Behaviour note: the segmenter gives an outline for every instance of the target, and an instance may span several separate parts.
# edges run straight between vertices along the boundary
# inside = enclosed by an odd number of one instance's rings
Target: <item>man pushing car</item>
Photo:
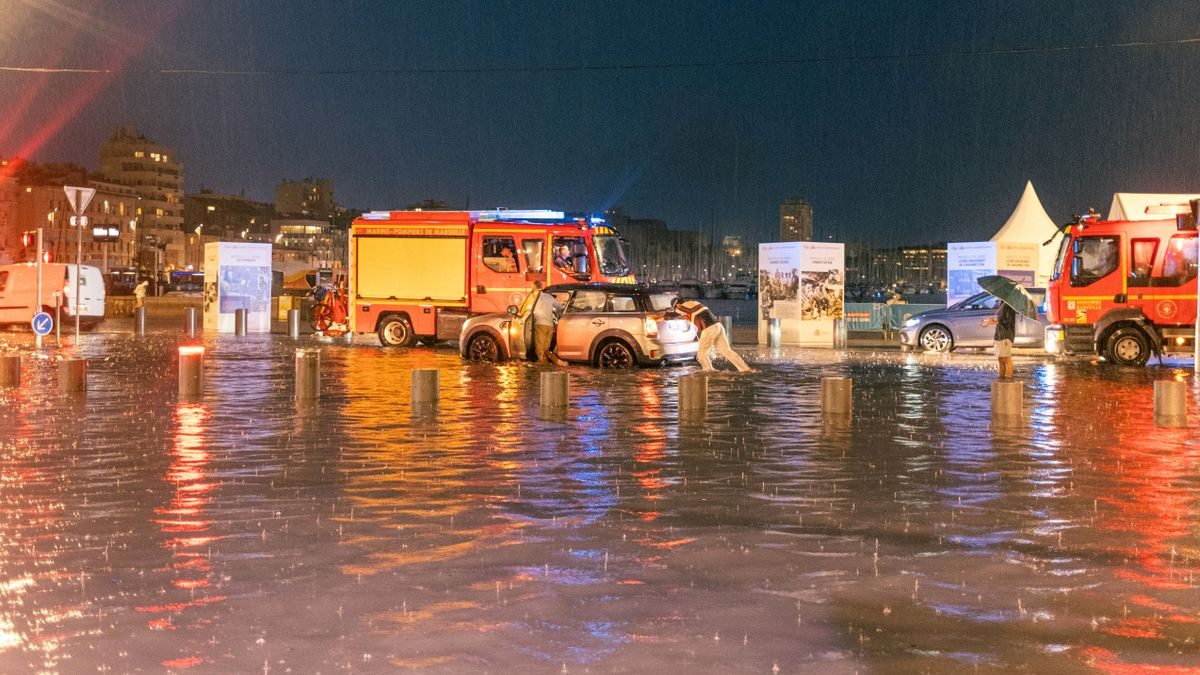
[[[733,349],[724,327],[710,309],[698,301],[676,298],[672,305],[674,311],[682,315],[695,325],[699,333],[699,343],[696,357],[703,371],[715,371],[711,359],[711,353],[714,349],[728,360],[741,372],[748,372],[752,370]]]

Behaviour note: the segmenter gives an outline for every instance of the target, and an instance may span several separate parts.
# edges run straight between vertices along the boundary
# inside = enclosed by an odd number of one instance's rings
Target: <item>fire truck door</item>
[[[1174,234],[1170,239],[1162,242],[1161,264],[1151,279],[1152,304],[1143,311],[1156,323],[1166,325],[1190,325],[1196,321],[1197,267],[1197,255],[1196,232]]]
[[[1134,238],[1128,241],[1127,245],[1125,293],[1129,307],[1141,309],[1144,314],[1149,317],[1153,316],[1155,288],[1153,286],[1152,273],[1159,251],[1159,238]]]
[[[509,305],[520,305],[526,296],[527,290],[517,254],[516,238],[511,235],[491,232],[477,232],[472,243],[472,261],[473,284],[471,288],[471,310],[475,313],[505,312]]]

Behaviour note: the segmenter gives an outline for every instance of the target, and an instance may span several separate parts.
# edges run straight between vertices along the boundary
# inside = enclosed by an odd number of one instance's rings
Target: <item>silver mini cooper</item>
[[[698,350],[697,332],[693,324],[685,319],[668,317],[673,295],[651,293],[646,287],[627,284],[583,283],[554,285],[546,288],[564,307],[557,323],[552,349],[563,360],[606,368],[627,368],[693,360]],[[483,315],[471,318],[464,324],[460,338],[460,352],[464,358],[477,361],[524,360],[534,359],[532,310],[537,296],[531,292],[519,306],[509,306],[509,312]]]

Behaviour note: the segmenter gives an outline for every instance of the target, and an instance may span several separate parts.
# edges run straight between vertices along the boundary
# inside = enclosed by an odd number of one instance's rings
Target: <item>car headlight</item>
[[[906,328],[912,328],[920,323],[920,319],[914,318],[910,318],[903,323]]]

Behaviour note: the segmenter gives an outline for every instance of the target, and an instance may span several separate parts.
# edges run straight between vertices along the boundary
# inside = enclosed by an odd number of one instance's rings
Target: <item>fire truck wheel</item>
[[[496,362],[500,360],[500,355],[499,346],[496,340],[491,336],[485,333],[481,333],[472,337],[467,347],[467,356],[471,361],[482,362]]]
[[[1118,365],[1133,366],[1144,366],[1150,357],[1150,343],[1144,332],[1140,328],[1126,326],[1118,329],[1112,333],[1107,341],[1104,355],[1107,361]]]
[[[406,316],[396,315],[391,315],[384,318],[380,323],[378,329],[378,337],[382,346],[395,346],[410,347],[414,345],[416,339],[409,321]]]

